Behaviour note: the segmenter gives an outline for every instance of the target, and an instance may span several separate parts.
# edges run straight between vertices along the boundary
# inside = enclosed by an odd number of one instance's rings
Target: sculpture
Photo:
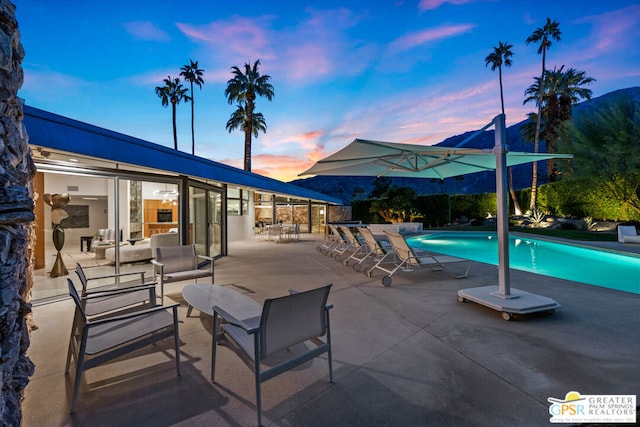
[[[51,277],[56,277],[68,275],[68,271],[62,259],[61,252],[65,242],[64,228],[59,223],[64,219],[68,217],[68,213],[61,208],[65,207],[69,202],[71,197],[66,193],[60,194],[44,194],[43,200],[52,207],[51,218],[53,224],[52,237],[54,245],[57,251],[56,259],[52,269],[49,273]]]

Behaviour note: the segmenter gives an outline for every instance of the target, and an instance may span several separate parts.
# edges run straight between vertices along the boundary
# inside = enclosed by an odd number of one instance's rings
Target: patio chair
[[[105,314],[110,312],[133,308],[140,308],[136,306],[154,306],[156,301],[155,283],[145,283],[145,272],[134,272],[114,274],[95,277],[87,278],[83,268],[78,262],[75,270],[80,280],[82,288],[80,295],[83,310],[87,316],[91,317]],[[111,282],[95,289],[88,289],[89,281]],[[139,277],[139,282],[137,281],[117,284],[112,282],[129,277],[134,278]]]
[[[70,295],[75,304],[75,313],[71,331],[71,336],[66,364],[65,373],[69,372],[72,359],[76,360],[75,375],[71,403],[71,413],[75,412],[78,395],[84,371],[172,336],[174,337],[176,368],[178,376],[180,375],[180,362],[177,308],[178,304],[166,306],[155,306],[151,308],[95,320],[89,320],[83,308],[82,302],[71,279],[67,279]]]
[[[357,227],[360,235],[364,241],[366,250],[359,259],[355,254],[350,257],[359,261],[351,266],[357,272],[361,270],[363,264],[367,259],[372,258],[374,262],[373,268],[377,265],[385,262],[393,253],[392,249],[389,243],[385,241],[378,241],[372,232],[368,227]]]
[[[288,240],[299,240],[300,236],[300,224],[296,223],[294,223],[285,228],[285,238]]]
[[[235,352],[248,367],[254,371],[256,392],[256,404],[258,425],[262,425],[261,420],[261,384],[274,377],[325,353],[328,355],[329,375],[330,382],[333,382],[332,372],[331,339],[329,316],[329,310],[333,306],[327,304],[328,295],[332,284],[323,287],[303,292],[290,291],[290,295],[265,300],[261,316],[242,321],[235,318],[222,307],[214,306],[214,344],[212,350],[212,381],[215,381],[216,344],[224,342]],[[263,369],[263,362],[271,356],[291,347],[284,361],[279,357]],[[307,342],[313,343],[311,349],[303,345],[304,349],[293,347]],[[220,317],[225,322],[220,329]],[[325,341],[320,340],[324,335]]]
[[[630,226],[618,225],[618,241],[622,243],[640,243],[640,237],[637,233],[636,227],[632,225]]]
[[[211,276],[212,285],[214,281],[214,260],[211,256],[197,255],[195,245],[191,245],[171,246],[156,248],[156,259],[152,260],[154,267],[154,281],[159,281],[161,292],[159,297],[164,298],[164,284],[167,283],[195,279]],[[208,268],[204,269],[198,268],[198,259],[210,262]]]
[[[382,284],[387,287],[392,285],[392,277],[398,270],[402,269],[408,271],[415,269],[425,268],[431,271],[436,271],[445,270],[445,266],[449,264],[462,263],[467,263],[467,267],[465,273],[454,277],[459,278],[463,278],[467,277],[471,267],[472,261],[466,259],[424,251],[416,250],[410,247],[406,241],[405,237],[399,233],[384,231],[387,236],[392,247],[395,258],[395,262],[393,267],[387,268],[379,264],[367,271],[367,276],[371,277],[373,271],[378,269],[388,274],[382,278]]]

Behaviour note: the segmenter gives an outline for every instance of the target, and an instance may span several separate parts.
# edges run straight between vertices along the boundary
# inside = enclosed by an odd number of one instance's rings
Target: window
[[[236,216],[245,215],[248,210],[248,192],[237,188],[227,188],[227,214],[231,216]]]

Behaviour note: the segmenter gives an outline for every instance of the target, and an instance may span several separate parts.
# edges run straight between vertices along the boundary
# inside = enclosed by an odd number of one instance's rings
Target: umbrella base
[[[460,302],[471,301],[488,307],[501,312],[502,316],[505,320],[510,320],[514,314],[527,314],[541,312],[546,312],[551,313],[557,308],[562,307],[559,303],[550,298],[511,288],[509,295],[501,294],[498,286],[486,286],[481,287],[458,290],[458,299]]]

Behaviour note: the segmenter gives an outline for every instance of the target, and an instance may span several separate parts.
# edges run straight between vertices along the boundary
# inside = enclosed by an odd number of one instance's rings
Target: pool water
[[[525,237],[509,235],[509,255],[511,268],[553,277],[640,294],[640,257],[627,256],[620,254]],[[475,261],[496,265],[498,264],[498,244],[496,233],[468,232],[443,232],[407,238],[409,245],[415,248],[468,259]]]

